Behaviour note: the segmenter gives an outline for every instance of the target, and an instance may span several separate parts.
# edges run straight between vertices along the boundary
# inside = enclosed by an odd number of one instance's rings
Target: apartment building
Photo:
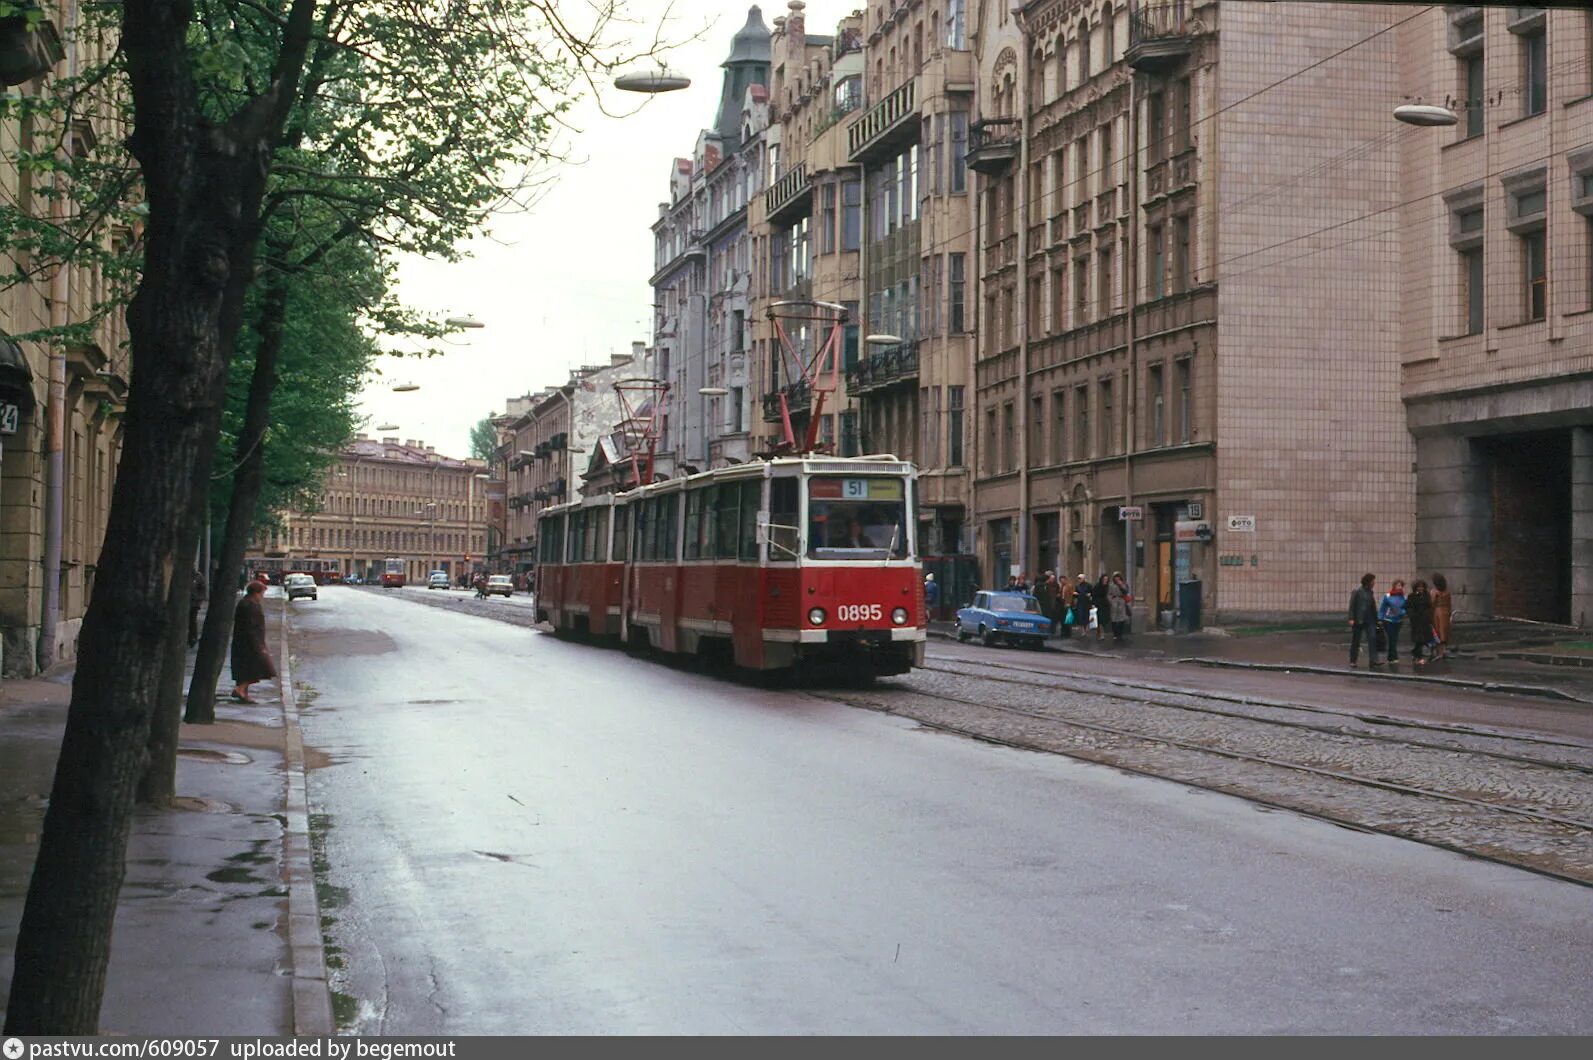
[[[284,513],[276,526],[263,531],[249,546],[245,566],[257,569],[261,558],[285,571],[304,561],[331,561],[346,578],[378,579],[390,558],[402,559],[408,581],[424,584],[431,570],[444,570],[455,584],[464,575],[484,567],[488,522],[488,476],[484,461],[448,458],[420,441],[358,436],[341,451],[337,465],[328,473],[323,494],[314,508]]]
[[[1409,431],[1416,441],[1415,560],[1421,571],[1444,570],[1461,612],[1585,626],[1593,616],[1593,13],[1582,9],[1434,7],[1397,25],[1404,95],[1453,104],[1461,120],[1452,128],[1416,129],[1400,139],[1401,190],[1398,220],[1403,240],[1396,321],[1401,387]]]
[[[753,6],[725,61],[721,99],[713,128],[701,131],[691,157],[674,160],[668,202],[662,203],[654,226],[654,345],[660,377],[670,384],[669,408],[659,452],[659,471],[664,474],[744,461],[752,454],[753,412],[749,375],[751,241],[747,228],[748,202],[762,190],[762,145],[759,136],[766,121],[758,112],[766,99],[770,33],[757,6]]]
[[[849,381],[859,402],[864,450],[893,452],[918,464],[921,549],[954,596],[965,580],[971,588],[972,565],[951,558],[972,552],[972,485],[968,428],[973,386],[976,203],[964,157],[975,107],[976,71],[967,4],[959,0],[905,0],[871,6],[863,12],[866,105],[847,127],[847,156],[859,169],[864,191],[863,298],[868,343]]]
[[[833,36],[807,33],[803,3],[794,2],[774,21],[766,157],[769,182],[752,216],[755,260],[761,263],[756,282],[754,350],[766,451],[782,442],[787,420],[797,441],[812,433],[819,448],[847,455],[857,455],[862,445],[855,404],[848,394],[860,347],[861,184],[858,171],[847,159],[845,125],[862,104],[863,61],[860,17],[844,19]],[[843,308],[780,311],[784,339],[769,316],[770,304],[784,301],[829,303]],[[816,380],[825,390],[817,424],[813,423]]]
[[[122,449],[122,420],[130,370],[124,317],[119,311],[104,316],[85,341],[65,343],[13,338],[88,319],[114,293],[98,266],[79,264],[51,270],[0,291],[0,671],[6,676],[31,676],[44,667],[75,658],[78,633],[94,587],[115,475]],[[48,2],[40,7],[38,25],[19,17],[0,20],[0,74],[9,93],[34,96],[49,91],[50,78],[105,61],[113,42],[79,38],[63,19],[76,10]],[[23,214],[43,218],[64,201],[51,198],[44,176],[13,164],[19,151],[38,151],[44,141],[41,131],[8,119],[0,123],[0,195]],[[110,115],[87,108],[61,137],[61,150],[75,154],[120,134]],[[50,443],[52,372],[60,383],[58,448]],[[7,250],[7,267],[17,276],[36,266],[26,249]],[[107,243],[132,243],[135,233],[115,227],[102,234]],[[53,472],[51,449],[60,453]]]
[[[1396,6],[1224,4],[1179,0],[1119,3],[1039,0],[1016,11],[989,11],[980,27],[980,115],[969,163],[981,172],[982,327],[978,376],[980,552],[992,571],[1059,569],[1072,574],[1122,570],[1133,579],[1142,621],[1171,626],[1187,586],[1198,582],[1204,620],[1336,612],[1360,572],[1377,570],[1384,582],[1415,570],[1414,446],[1404,424],[1398,346],[1402,145],[1423,131],[1397,125],[1390,112],[1402,99]]]

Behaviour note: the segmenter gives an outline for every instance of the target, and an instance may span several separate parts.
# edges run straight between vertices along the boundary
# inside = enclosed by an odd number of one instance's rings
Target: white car
[[[450,588],[450,583],[448,574],[443,571],[433,571],[429,574],[427,586],[428,590],[433,589],[441,589],[446,590]]]
[[[306,597],[314,600],[318,599],[317,587],[313,575],[301,573],[288,574],[284,581],[284,586],[288,600]]]
[[[512,578],[507,575],[492,575],[488,579],[485,591],[487,595],[503,595],[511,598],[514,590]]]

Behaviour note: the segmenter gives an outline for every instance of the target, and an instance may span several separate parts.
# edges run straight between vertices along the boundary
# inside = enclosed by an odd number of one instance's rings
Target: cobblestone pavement
[[[1593,885],[1593,749],[1404,726],[1379,726],[1395,731],[1378,734],[1349,717],[1340,726],[1285,709],[1208,709],[1192,697],[1117,689],[1108,694],[979,673],[976,667],[937,666],[866,690],[824,694],[860,707],[882,710],[963,735],[1096,761],[1316,815],[1342,823],[1488,857]]]
[[[911,718],[933,728],[1039,751],[1059,753],[1215,790],[1358,827],[1482,856],[1593,885],[1593,747],[1577,742],[1495,733],[1463,726],[1400,722],[1278,700],[1183,689],[1150,681],[1081,679],[1086,688],[1059,683],[1056,675],[1009,665],[933,657],[927,668],[864,690],[811,692],[824,698]],[[404,599],[534,628],[534,608],[452,595],[445,597],[415,593]]]

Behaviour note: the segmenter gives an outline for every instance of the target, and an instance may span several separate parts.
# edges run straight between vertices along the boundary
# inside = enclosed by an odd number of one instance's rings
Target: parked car
[[[487,595],[502,595],[506,597],[512,596],[514,589],[512,578],[508,575],[493,575],[488,578],[486,590]]]
[[[429,573],[427,586],[428,590],[433,589],[441,589],[446,590],[450,588],[450,583],[448,574],[445,571],[437,570]]]
[[[284,583],[288,600],[306,597],[314,600],[318,599],[316,583],[312,575],[305,573],[287,574]]]
[[[1038,599],[1027,593],[1000,591],[981,591],[975,594],[974,603],[957,611],[957,639],[964,642],[977,635],[987,647],[1003,640],[1010,644],[1041,648],[1052,624],[1048,617],[1042,614]]]

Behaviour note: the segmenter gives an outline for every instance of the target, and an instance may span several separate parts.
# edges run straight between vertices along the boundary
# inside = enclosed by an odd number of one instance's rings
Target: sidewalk
[[[1460,623],[1456,626],[1454,658],[1417,667],[1409,654],[1408,636],[1402,636],[1399,665],[1368,670],[1364,653],[1359,668],[1348,670],[1348,630],[1326,621],[1317,629],[1245,627],[1238,634],[1215,629],[1183,635],[1157,631],[1132,634],[1121,643],[1082,634],[1048,639],[1047,647],[1059,651],[1182,664],[1312,673],[1353,674],[1366,679],[1411,681],[1491,691],[1519,693],[1593,704],[1593,654],[1581,649],[1591,635],[1501,622]],[[955,639],[955,622],[930,622],[930,635]]]
[[[295,845],[285,826],[285,713],[276,706],[277,683],[258,685],[262,706],[218,703],[216,725],[182,727],[177,776],[178,804],[166,811],[136,810],[116,919],[101,1022],[102,1033],[117,1035],[287,1035],[295,1030],[294,948],[289,945],[289,901],[284,850]],[[69,669],[38,679],[0,682],[0,1006],[4,1003],[13,969],[13,950],[66,717],[72,673]],[[269,600],[268,623],[280,625],[280,601]],[[331,1033],[329,1026],[306,1033]]]

